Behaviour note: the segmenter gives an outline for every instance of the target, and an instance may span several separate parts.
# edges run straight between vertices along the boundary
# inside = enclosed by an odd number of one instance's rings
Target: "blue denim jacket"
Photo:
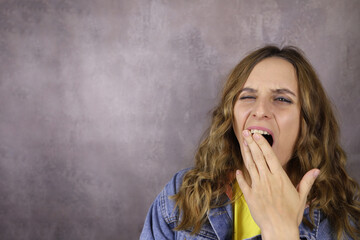
[[[156,239],[154,240],[173,239],[189,240],[194,239],[206,240],[210,239],[215,240],[232,240],[233,224],[232,204],[227,204],[226,206],[213,209],[211,209],[208,215],[208,219],[198,234],[192,236],[189,231],[174,231],[173,229],[177,226],[179,219],[179,213],[178,209],[175,209],[175,202],[168,198],[178,191],[182,183],[183,175],[190,169],[185,169],[175,174],[171,181],[167,184],[161,193],[157,197],[150,208],[146,218],[140,238],[141,240]],[[319,210],[314,210],[314,219],[315,225],[314,229],[309,229],[305,224],[301,223],[299,227],[300,239],[315,240],[323,240],[336,239],[332,236],[329,222]],[[309,208],[305,209],[304,216],[309,219]],[[262,235],[259,235],[249,239],[254,240],[260,240]]]

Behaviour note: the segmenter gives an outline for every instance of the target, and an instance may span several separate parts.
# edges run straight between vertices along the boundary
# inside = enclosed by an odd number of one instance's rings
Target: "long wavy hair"
[[[327,217],[338,239],[344,238],[344,232],[356,239],[360,236],[359,226],[360,216],[360,207],[359,186],[345,171],[346,156],[339,143],[339,128],[329,100],[313,68],[302,52],[295,47],[290,46],[280,49],[275,46],[266,46],[249,54],[233,69],[224,86],[220,103],[212,112],[212,122],[197,150],[194,168],[187,172],[178,193],[172,197],[175,201],[181,215],[180,222],[174,230],[191,229],[193,234],[199,232],[206,219],[210,209],[226,204],[224,196],[227,187],[233,180],[235,170],[240,169],[247,172],[243,162],[239,145],[233,129],[234,119],[234,106],[240,92],[254,66],[262,60],[271,57],[278,57],[284,59],[292,64],[296,69],[301,108],[300,132],[293,151],[293,155],[285,168],[294,186],[298,184],[305,173],[311,169],[316,168],[322,170],[314,184],[308,196],[308,202],[311,214],[315,208],[322,210]],[[313,220],[310,222],[304,219],[305,224],[313,227]]]

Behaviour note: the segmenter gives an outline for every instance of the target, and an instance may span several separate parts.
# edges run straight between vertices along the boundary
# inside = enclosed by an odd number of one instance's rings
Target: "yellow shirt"
[[[233,195],[236,200],[233,207],[234,217],[234,227],[233,240],[238,240],[250,238],[260,234],[261,233],[260,229],[255,222],[252,217],[250,213],[250,211],[243,195],[239,186],[237,182],[235,181],[233,188]]]

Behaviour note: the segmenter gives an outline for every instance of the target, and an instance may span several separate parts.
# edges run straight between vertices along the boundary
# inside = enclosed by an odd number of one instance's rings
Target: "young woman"
[[[267,46],[249,54],[234,68],[224,87],[220,103],[213,113],[211,125],[195,156],[195,167],[177,173],[155,200],[148,213],[140,239],[308,239],[359,239],[360,204],[359,187],[356,182],[349,177],[345,170],[346,156],[339,144],[339,129],[329,101],[317,76],[311,65],[297,48],[293,47],[278,48],[274,46]]]

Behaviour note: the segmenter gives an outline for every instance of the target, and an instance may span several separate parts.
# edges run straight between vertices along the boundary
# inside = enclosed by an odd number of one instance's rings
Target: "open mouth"
[[[251,134],[257,133],[262,135],[268,142],[270,145],[271,147],[273,144],[273,138],[271,134],[266,131],[255,129],[251,129],[250,132],[251,130]]]

